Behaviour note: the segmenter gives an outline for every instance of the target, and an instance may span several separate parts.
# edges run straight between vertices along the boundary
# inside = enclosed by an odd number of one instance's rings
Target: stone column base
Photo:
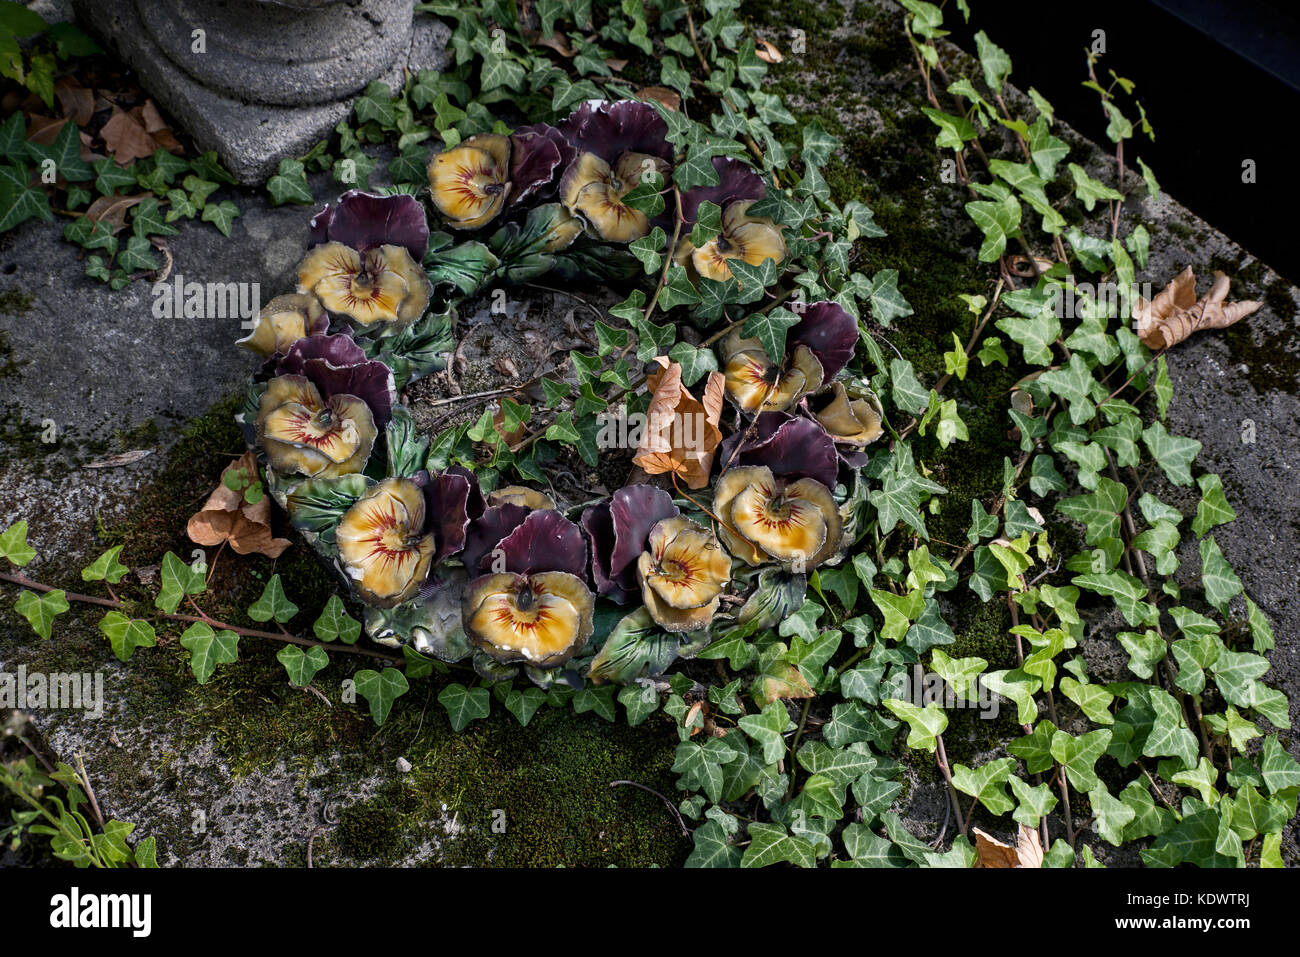
[[[204,150],[216,150],[221,160],[242,184],[260,184],[274,174],[281,159],[302,155],[332,131],[339,121],[348,117],[358,93],[305,105],[281,105],[259,102],[254,89],[247,98],[232,96],[228,82],[223,90],[204,84],[178,66],[150,35],[134,2],[105,3],[100,0],[72,0],[79,22],[136,71],[143,87]],[[410,39],[390,66],[375,75],[397,92],[402,88],[405,70],[443,69],[449,60],[444,47],[452,31],[440,21],[420,13],[410,27]],[[208,36],[208,57],[221,57],[221,45]],[[305,100],[317,98],[307,93]]]

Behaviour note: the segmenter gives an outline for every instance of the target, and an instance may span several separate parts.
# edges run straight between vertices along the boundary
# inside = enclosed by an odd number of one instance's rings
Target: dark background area
[[[1052,0],[1040,5],[1000,2],[972,2],[972,23],[967,26],[951,3],[944,18],[954,41],[974,54],[974,32],[982,29],[1012,56],[1012,81],[1023,90],[1032,85],[1052,103],[1058,116],[1095,141],[1106,145],[1106,121],[1096,91],[1085,88],[1086,54],[1096,29],[1105,30],[1106,53],[1096,68],[1103,87],[1110,84],[1109,69],[1137,83],[1132,96],[1141,101],[1156,134],[1154,143],[1137,129],[1138,112],[1131,99],[1119,92],[1118,104],[1135,126],[1135,137],[1125,143],[1125,164],[1136,171],[1135,156],[1141,156],[1154,172],[1161,188],[1295,283],[1300,283],[1300,248],[1292,218],[1300,191],[1297,125],[1300,120],[1300,1],[1284,0],[1090,0],[1080,3]],[[1243,160],[1255,160],[1255,183],[1242,183]]]

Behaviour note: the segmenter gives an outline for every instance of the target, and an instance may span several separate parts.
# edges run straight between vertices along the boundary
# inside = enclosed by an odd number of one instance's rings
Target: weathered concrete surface
[[[163,862],[196,864],[304,864],[307,838],[328,819],[351,821],[316,838],[317,862],[443,862],[453,847],[487,828],[491,809],[505,806],[513,824],[532,813],[501,782],[536,772],[555,779],[559,765],[549,750],[518,754],[521,733],[508,717],[454,736],[435,702],[400,706],[381,733],[353,711],[287,689],[266,646],[241,646],[241,663],[198,690],[175,647],[143,650],[126,666],[113,659],[91,613],[60,617],[54,642],[40,643],[6,610],[0,610],[0,668],[52,660],[105,673],[108,703],[104,719],[53,710],[32,715],[49,752],[65,759],[83,750],[106,810],[160,837]],[[1205,443],[1198,467],[1220,472],[1239,519],[1214,531],[1217,540],[1278,634],[1267,681],[1291,696],[1293,724],[1300,695],[1300,600],[1294,590],[1300,533],[1295,496],[1300,407],[1297,397],[1297,291],[1170,197],[1131,203],[1127,215],[1152,230],[1152,260],[1138,280],[1160,285],[1190,262],[1205,285],[1215,264],[1241,277],[1232,298],[1265,298],[1266,308],[1229,331],[1199,334],[1168,355],[1176,389],[1169,428]],[[0,381],[27,421],[39,423],[47,406],[82,445],[155,416],[159,457],[174,433],[173,423],[240,389],[254,361],[228,346],[236,331],[216,323],[150,319],[148,286],[140,284],[117,294],[81,276],[74,249],[60,242],[58,225],[28,224],[0,254],[0,295],[12,289],[58,297],[62,308],[43,311],[39,295],[25,315],[0,314],[18,376]],[[836,12],[825,32],[808,31],[813,56],[778,73],[797,117],[826,110],[851,129],[874,136],[915,114],[924,97],[910,60],[890,39],[900,29],[896,6],[874,2]],[[153,458],[124,469],[63,471],[8,449],[0,496],[0,528],[20,515],[35,521],[32,537],[44,557],[32,574],[56,573],[73,588],[75,569],[95,555],[93,508],[121,511],[122,496],[149,484]],[[911,140],[878,143],[845,163],[882,209],[915,177],[919,197],[893,232],[934,239],[953,260],[969,264],[978,241],[961,208],[965,193],[940,181],[931,128],[922,118]],[[255,275],[274,294],[298,255],[305,235],[305,209],[268,209],[261,198],[240,194],[234,242],[203,226],[188,226],[168,241],[180,273],[221,282]],[[910,830],[930,840],[941,830],[947,800],[936,771],[922,762],[907,765],[907,791],[899,807]],[[551,735],[528,741],[535,749],[578,734],[581,748],[613,751],[635,733],[584,715],[556,714]],[[1125,672],[1113,638],[1117,623],[1103,616],[1091,622],[1082,651],[1098,677],[1121,678]],[[924,306],[887,333],[901,343],[916,328],[944,347],[963,310]],[[599,808],[583,825],[609,831],[666,815],[654,797]],[[930,303],[931,262],[905,257],[880,263],[901,268],[900,288],[917,305]],[[417,817],[424,823],[381,854],[357,838],[386,822]],[[984,723],[954,714],[951,737],[967,734],[965,764],[992,756]],[[414,793],[432,771],[472,797],[421,803]],[[642,777],[629,765],[586,765],[579,772],[602,789],[610,777]],[[1157,472],[1146,486],[1190,514],[1195,494],[1167,486]],[[1195,591],[1200,561],[1184,544],[1179,581]],[[1099,857],[1113,864],[1136,863],[1136,855],[1092,840]],[[1087,164],[1091,174],[1113,181],[1112,161],[1098,149]],[[953,384],[964,414],[988,397],[965,395]],[[290,733],[272,740],[263,728],[287,719]],[[1243,444],[1243,419],[1254,422],[1255,443]],[[673,734],[661,726],[645,735],[660,735],[670,754]],[[396,760],[416,755],[414,772],[398,771]],[[481,356],[522,356],[495,345]],[[1294,823],[1283,849],[1295,861]],[[155,367],[133,355],[153,348]],[[600,863],[599,841],[582,861]],[[336,690],[342,671],[319,683]],[[95,408],[86,404],[82,389],[94,391]],[[335,189],[318,179],[318,196]],[[1282,737],[1296,754],[1294,733]]]
[[[241,82],[238,57],[230,57],[218,67],[205,67],[222,56],[215,38],[210,52],[203,55],[204,77],[215,71],[220,77],[215,86],[200,81],[172,61],[145,27],[144,19],[133,3],[102,4],[93,0],[74,0],[81,23],[136,70],[143,85],[204,149],[214,149],[241,183],[258,184],[273,175],[281,159],[303,155],[350,115],[356,92],[325,100],[321,85],[330,74],[326,71],[319,77],[297,77],[288,68],[274,86],[279,90],[301,87],[304,99],[298,103],[282,93],[268,101],[257,95],[255,82]],[[383,63],[366,63],[372,78],[386,82],[393,91],[401,90],[407,72],[442,68],[448,63],[444,47],[451,31],[444,23],[421,13],[399,30],[405,39],[395,60],[385,52]],[[368,59],[375,47],[363,45],[350,57]],[[362,13],[362,27],[372,26]]]

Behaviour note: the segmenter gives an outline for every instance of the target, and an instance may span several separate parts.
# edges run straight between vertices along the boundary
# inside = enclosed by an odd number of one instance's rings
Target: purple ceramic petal
[[[334,240],[359,251],[387,244],[405,246],[418,264],[422,260],[428,248],[429,230],[423,205],[415,197],[404,194],[381,196],[354,189],[343,193],[334,207],[327,205],[311,219],[311,246]]]
[[[633,569],[632,582],[636,582],[633,566],[644,549],[649,532],[658,521],[681,514],[670,495],[663,490],[646,484],[623,487],[615,492],[611,501],[611,516],[616,540],[610,558],[610,573],[617,577]]]
[[[504,538],[521,525],[529,514],[529,509],[523,506],[505,504],[487,508],[470,525],[467,531],[466,540],[461,556],[467,570],[472,576],[488,571],[492,552]]]
[[[820,301],[809,306],[805,309],[798,324],[791,328],[787,341],[787,350],[792,351],[796,345],[803,344],[811,350],[820,362],[827,382],[847,364],[853,356],[859,333],[857,321],[839,305],[830,301]]]
[[[470,517],[466,508],[471,489],[469,481],[463,476],[444,472],[430,480],[423,488],[426,507],[425,531],[434,530],[436,537],[437,549],[434,559],[434,565],[464,549]]]
[[[792,416],[784,412],[763,412],[758,417],[755,433],[733,458],[732,453],[745,433],[735,433],[721,444],[716,460],[726,467],[757,465],[770,467],[774,475],[796,478],[810,477],[831,489],[835,487],[838,468],[838,456],[834,441],[818,423],[806,418]]]
[[[392,370],[381,361],[369,360],[350,334],[342,333],[334,335],[316,335],[297,340],[277,366],[277,374],[293,374],[305,376],[315,384],[325,398],[340,394],[353,395],[365,402],[371,409],[377,426],[382,429],[391,419],[393,406],[397,399]]]
[[[542,123],[517,128],[514,135],[533,134],[540,135],[548,139],[556,146],[560,156],[559,169],[564,169],[577,158],[578,152],[559,130],[550,124]]]
[[[647,485],[626,486],[616,491],[609,501],[590,507],[583,512],[581,523],[588,536],[592,551],[591,558],[592,577],[598,593],[623,605],[639,593],[634,564],[644,549],[650,529],[660,520],[678,515],[679,511],[666,491]]]
[[[325,359],[338,366],[354,364],[367,361],[367,357],[364,351],[348,331],[332,335],[312,336],[297,340],[278,364],[277,374],[304,374],[303,362],[309,359]]]
[[[568,572],[585,581],[587,570],[587,543],[580,528],[554,509],[531,511],[521,524],[500,541],[499,545],[505,556],[505,571],[517,574],[532,574],[551,571]]]
[[[647,103],[631,100],[624,100],[613,103],[604,102],[597,104],[587,101],[556,127],[578,152],[592,152],[611,164],[624,152],[636,152],[654,156],[671,163],[673,156],[673,146],[667,142],[668,126],[654,107]]]
[[[597,594],[610,598],[620,604],[626,604],[632,595],[609,575],[609,556],[613,549],[615,538],[609,500],[586,508],[580,518],[580,525],[587,535],[591,556],[591,578],[595,585]]]
[[[560,149],[551,139],[538,133],[516,131],[511,137],[510,183],[511,189],[509,201],[510,205],[517,205],[535,193],[543,191],[552,184],[562,161]]]
[[[482,516],[487,506],[476,475],[468,469],[460,465],[451,465],[445,470],[445,474],[458,475],[465,478],[469,484],[469,492],[467,502],[467,511],[471,519],[476,519]]]
[[[696,223],[699,206],[707,200],[723,208],[736,201],[756,201],[765,197],[766,186],[760,175],[749,165],[735,158],[714,157],[712,162],[720,180],[719,185],[694,187],[682,195],[682,208],[684,224],[689,227]]]

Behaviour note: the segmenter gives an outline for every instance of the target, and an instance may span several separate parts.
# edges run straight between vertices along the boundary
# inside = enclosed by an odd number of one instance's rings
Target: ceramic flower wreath
[[[448,231],[430,232],[425,205],[415,195],[348,192],[311,219],[311,246],[297,269],[297,289],[269,302],[242,345],[266,358],[250,386],[239,422],[266,472],[267,488],[293,524],[366,608],[365,627],[371,640],[451,661],[470,657],[484,677],[506,678],[522,668],[536,683],[627,682],[662,672],[676,657],[690,657],[723,631],[767,628],[800,607],[810,570],[842,559],[857,537],[866,492],[861,449],[883,434],[882,408],[865,382],[844,375],[859,336],[856,320],[832,301],[809,305],[789,332],[785,356],[774,361],[759,342],[732,334],[719,346],[720,365],[698,400],[682,384],[680,367],[662,356],[646,387],[675,424],[686,414],[702,417],[709,435],[685,467],[649,467],[677,448],[676,426],[649,429],[633,462],[713,493],[691,516],[645,474],[601,501],[563,509],[538,489],[516,486],[487,490],[466,467],[427,468],[429,439],[419,435],[399,393],[415,379],[441,369],[452,346],[456,303],[499,283],[523,281],[547,272],[599,281],[625,281],[640,270],[625,245],[668,223],[628,201],[634,189],[660,190],[675,161],[665,121],[648,103],[586,103],[561,123],[470,137],[429,160],[429,200]],[[717,158],[718,184],[681,194],[682,238],[671,255],[697,277],[726,280],[734,259],[757,265],[786,256],[780,228],[749,210],[768,190],[760,175],[740,160]],[[706,201],[719,208],[722,228],[697,249],[686,237]],[[724,437],[720,423],[725,396],[738,411],[738,426]]]

